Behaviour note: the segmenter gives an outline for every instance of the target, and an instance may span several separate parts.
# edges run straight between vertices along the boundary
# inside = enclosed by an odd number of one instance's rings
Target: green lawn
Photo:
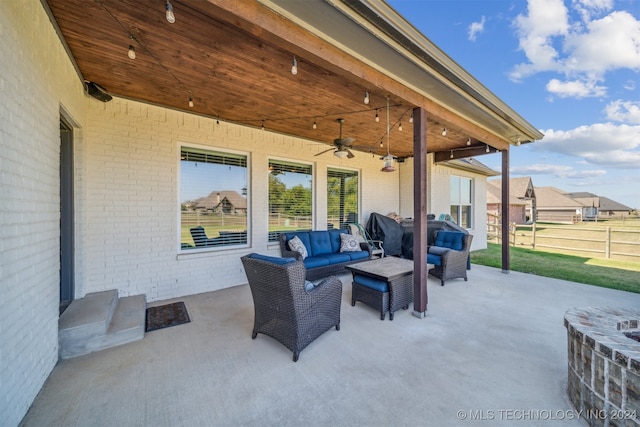
[[[514,271],[529,273],[541,276],[555,278],[602,287],[640,293],[640,263],[599,258],[590,258],[538,251],[523,248],[511,247],[510,252],[510,269]],[[501,245],[488,243],[488,249],[471,252],[471,262],[476,264],[499,268],[501,268]]]

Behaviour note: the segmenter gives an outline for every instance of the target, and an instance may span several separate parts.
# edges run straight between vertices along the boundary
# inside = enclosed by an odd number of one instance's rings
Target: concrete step
[[[83,298],[73,302],[60,318],[59,323],[59,356],[63,359],[79,356],[141,339],[145,336],[146,298],[143,294],[119,299],[116,291],[107,291],[88,295]]]

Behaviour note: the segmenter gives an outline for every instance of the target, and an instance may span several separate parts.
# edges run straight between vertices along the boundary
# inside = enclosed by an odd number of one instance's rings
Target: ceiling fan
[[[352,147],[353,142],[355,142],[355,138],[348,137],[343,139],[342,126],[343,128],[344,119],[340,118],[336,120],[340,125],[340,135],[338,139],[334,139],[333,143],[334,147],[323,151],[314,155],[317,156],[333,150],[334,151],[334,155],[340,158],[352,158],[356,156],[348,149]]]

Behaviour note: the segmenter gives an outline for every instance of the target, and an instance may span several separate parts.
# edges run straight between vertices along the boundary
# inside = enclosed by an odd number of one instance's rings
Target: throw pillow
[[[360,251],[361,249],[358,239],[353,235],[342,233],[340,235],[341,239],[341,243],[340,252],[351,252]]]
[[[303,243],[298,236],[296,236],[291,239],[290,239],[288,243],[291,250],[296,251],[300,253],[303,259],[305,259],[308,255],[306,248]]]

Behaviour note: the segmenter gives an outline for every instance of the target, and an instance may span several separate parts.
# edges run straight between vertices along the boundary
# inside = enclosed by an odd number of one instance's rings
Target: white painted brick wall
[[[398,211],[398,174],[380,173],[381,161],[369,155],[359,154],[353,159],[339,159],[329,153],[323,156],[313,156],[327,146],[271,132],[231,124],[182,112],[170,111],[153,106],[114,97],[110,103],[90,100],[83,147],[82,170],[86,180],[81,191],[86,194],[85,207],[80,226],[84,237],[81,250],[86,258],[80,273],[85,293],[117,288],[121,295],[146,294],[148,302],[209,291],[247,283],[239,258],[249,252],[279,254],[279,246],[267,243],[268,161],[270,157],[311,163],[314,168],[314,202],[317,214],[314,219],[317,229],[326,228],[326,167],[342,167],[360,170],[363,195],[361,221],[366,221],[371,212]],[[179,148],[181,143],[198,146],[247,152],[250,156],[251,227],[252,245],[249,249],[230,249],[202,254],[178,254],[178,198]]]
[[[66,55],[39,0],[8,0],[3,2],[0,18],[0,129],[0,289],[2,297],[0,301],[0,425],[17,426],[58,360],[57,338],[59,295],[59,121],[61,104],[72,112],[81,111],[84,100],[82,85]]]

